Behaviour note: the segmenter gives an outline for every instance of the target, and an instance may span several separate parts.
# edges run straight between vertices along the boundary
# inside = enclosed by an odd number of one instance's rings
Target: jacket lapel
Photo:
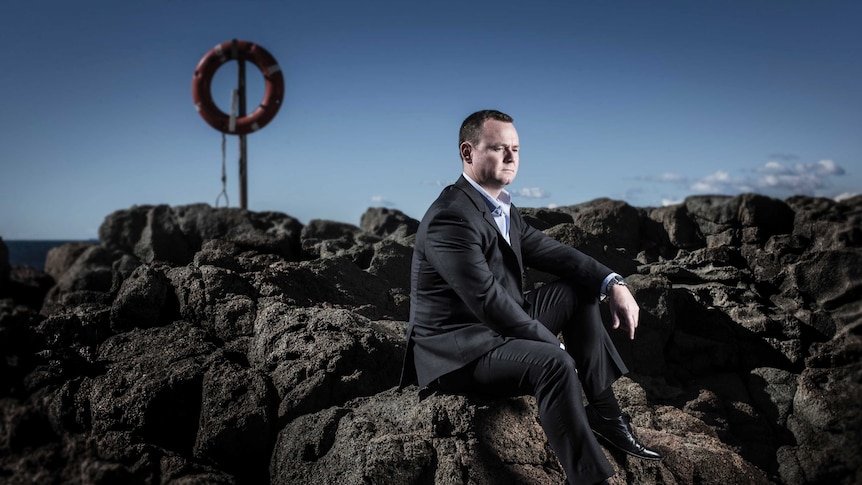
[[[481,212],[484,219],[500,237],[500,244],[503,248],[504,253],[508,252],[509,256],[514,258],[517,263],[517,270],[520,275],[523,271],[523,267],[520,243],[520,217],[510,217],[510,244],[506,242],[493,216],[483,195],[478,192],[462,175],[456,182],[455,186],[462,190],[470,199],[477,210]],[[513,204],[512,213],[516,210]]]
[[[514,204],[511,206],[510,217],[510,236],[511,248],[518,262],[519,270],[523,274],[523,265],[520,238],[523,221]]]

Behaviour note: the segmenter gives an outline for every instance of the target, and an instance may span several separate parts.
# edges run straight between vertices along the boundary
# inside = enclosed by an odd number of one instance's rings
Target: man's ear
[[[461,153],[462,160],[469,162],[471,160],[472,150],[472,146],[467,142],[462,142],[459,148]]]

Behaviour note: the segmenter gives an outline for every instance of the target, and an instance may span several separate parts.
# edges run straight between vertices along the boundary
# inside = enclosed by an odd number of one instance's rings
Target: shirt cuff
[[[616,277],[622,277],[618,273],[612,272],[604,279],[600,287],[601,289],[600,297],[602,299],[606,298],[608,290],[608,286],[611,281]]]

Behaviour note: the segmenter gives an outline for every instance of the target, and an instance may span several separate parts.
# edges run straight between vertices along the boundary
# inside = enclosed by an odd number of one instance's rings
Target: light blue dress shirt
[[[494,198],[482,187],[465,173],[462,174],[468,182],[482,194],[489,208],[500,231],[507,243],[511,244],[509,232],[510,223],[511,201],[511,196],[504,188],[501,192],[499,198]]]

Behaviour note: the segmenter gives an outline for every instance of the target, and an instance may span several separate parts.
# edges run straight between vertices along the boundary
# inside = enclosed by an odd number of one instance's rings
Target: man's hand
[[[635,336],[635,331],[638,325],[639,312],[639,308],[633,296],[627,287],[622,285],[612,285],[608,291],[608,299],[613,329],[621,328],[629,333],[629,338],[633,340]]]

